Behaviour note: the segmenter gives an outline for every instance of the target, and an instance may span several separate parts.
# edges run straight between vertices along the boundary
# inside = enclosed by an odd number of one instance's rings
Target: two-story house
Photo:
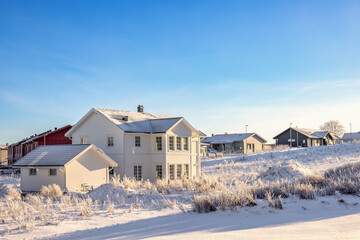
[[[172,180],[177,178],[198,176],[201,174],[200,141],[200,132],[182,117],[164,115],[147,113],[143,112],[143,106],[139,104],[137,112],[93,108],[70,129],[65,135],[72,139],[72,144],[93,144],[100,148],[118,164],[114,171],[121,176],[134,177],[139,180],[142,179],[148,179],[152,181],[163,178]]]

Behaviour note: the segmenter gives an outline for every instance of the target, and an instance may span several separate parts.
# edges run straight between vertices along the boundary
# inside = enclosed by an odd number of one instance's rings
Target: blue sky
[[[78,1],[28,1],[0,0],[0,143],[13,142],[33,134],[68,124],[74,124],[92,107],[134,110],[138,104],[143,104],[147,112],[181,115],[188,119],[193,125],[206,133],[243,132],[245,124],[249,124],[249,131],[257,132],[271,142],[271,138],[292,123],[301,127],[316,128],[329,119],[340,120],[347,129],[351,122],[354,130],[360,131],[360,1]]]

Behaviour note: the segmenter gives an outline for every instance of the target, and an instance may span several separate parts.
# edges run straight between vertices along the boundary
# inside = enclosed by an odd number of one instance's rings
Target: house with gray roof
[[[259,135],[255,133],[238,133],[234,134],[218,134],[202,139],[202,143],[210,144],[210,147],[222,152],[231,152],[248,153],[261,152],[265,150],[265,144],[267,141]]]
[[[344,133],[341,139],[344,142],[360,142],[360,131],[358,132]]]
[[[23,157],[13,164],[13,167],[20,168],[21,182],[21,190],[24,192],[33,192],[40,191],[41,187],[57,183],[64,192],[73,191],[81,191],[90,188],[95,188],[101,185],[109,182],[109,168],[117,167],[117,163],[114,161],[101,150],[92,144],[78,144],[74,145],[54,145],[40,146]]]
[[[333,145],[340,139],[335,134],[328,131],[318,130],[303,128],[294,128],[290,127],[292,128],[288,128],[273,138],[276,142],[276,145],[288,145],[292,147],[309,147],[314,146]]]
[[[65,135],[72,139],[72,144],[94,144],[100,148],[119,165],[113,170],[122,177],[133,177],[138,180],[147,179],[154,182],[158,179],[165,179],[170,180],[193,177],[200,175],[201,160],[200,151],[200,137],[204,135],[189,123],[185,118],[177,116],[151,113],[144,112],[143,106],[139,105],[137,111],[127,111],[97,108],[93,108],[78,121]]]

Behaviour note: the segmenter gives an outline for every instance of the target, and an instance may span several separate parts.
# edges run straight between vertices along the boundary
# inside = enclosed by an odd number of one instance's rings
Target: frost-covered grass
[[[266,201],[268,207],[275,209],[286,209],[283,203],[284,199],[316,199],[321,196],[329,196],[343,194],[360,195],[360,144],[347,144],[325,147],[317,147],[305,149],[295,149],[247,155],[225,155],[221,158],[215,159],[203,159],[203,176],[193,179],[182,178],[169,182],[165,180],[158,180],[155,184],[148,181],[137,181],[132,178],[126,178],[121,179],[115,175],[111,182],[85,194],[73,193],[64,196],[57,185],[44,186],[40,194],[28,196],[22,200],[17,189],[0,185],[0,233],[14,233],[34,230],[47,225],[57,225],[65,221],[80,221],[98,217],[111,217],[120,215],[139,214],[144,211],[165,211],[178,209],[184,212],[195,211],[200,213],[221,210],[234,210],[239,208],[256,206],[261,202]],[[10,185],[16,185],[16,181]]]

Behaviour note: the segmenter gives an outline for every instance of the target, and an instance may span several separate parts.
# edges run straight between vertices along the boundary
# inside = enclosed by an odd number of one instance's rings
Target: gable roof
[[[64,136],[70,137],[73,131],[85,121],[93,113],[99,114],[105,118],[125,132],[132,133],[145,133],[149,134],[160,133],[164,133],[170,129],[179,122],[183,120],[187,123],[183,117],[174,116],[170,115],[156,114],[142,112],[138,112],[117,110],[104,109],[100,108],[92,108],[89,112],[72,127]],[[199,134],[199,131],[194,128],[189,124],[193,130]]]
[[[50,166],[59,167],[64,166],[72,160],[81,154],[91,149],[97,150],[99,154],[101,154],[104,159],[110,163],[110,165],[118,165],[101,150],[94,145],[84,144],[75,144],[73,145],[43,145],[38,147],[29,153],[12,165],[12,166],[17,167],[41,167]]]
[[[204,138],[201,142],[203,143],[218,144],[231,143],[241,141],[243,141],[252,136],[255,136],[264,142],[264,143],[267,142],[266,140],[257,134],[255,133],[242,133],[238,134],[218,134],[211,137]]]
[[[359,132],[345,133],[344,134],[342,138],[344,140],[360,140],[360,130]]]
[[[13,146],[21,144],[25,144],[30,142],[35,141],[45,136],[51,135],[60,131],[65,130],[63,129],[69,128],[69,129],[73,126],[69,125],[65,125],[67,126],[64,126],[55,130],[49,130],[45,132],[39,133],[41,134],[36,134],[24,139],[10,145],[11,146]]]
[[[292,132],[293,131],[297,131],[301,134],[305,135],[307,137],[312,139],[316,139],[323,138],[328,134],[334,139],[338,138],[332,133],[328,131],[319,130],[303,128],[291,128]],[[290,128],[288,128],[282,132],[274,137],[273,139],[275,139],[277,138],[284,133],[290,129]]]

